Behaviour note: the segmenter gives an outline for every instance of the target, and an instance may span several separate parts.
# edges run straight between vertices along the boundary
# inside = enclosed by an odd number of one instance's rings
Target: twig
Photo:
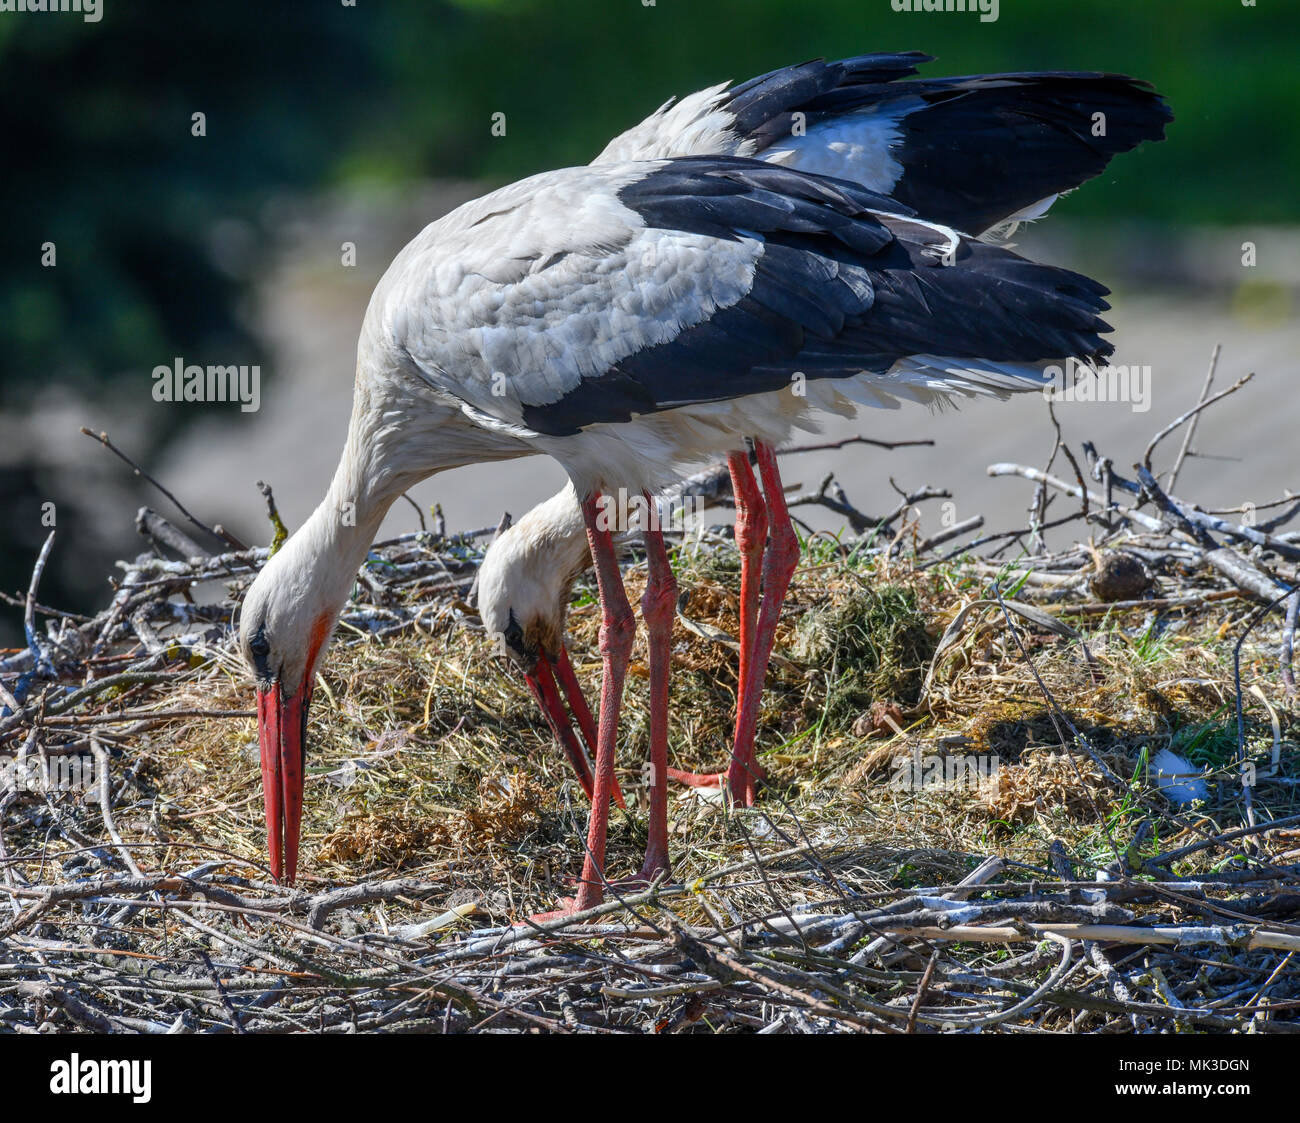
[[[145,506],[138,510],[136,518],[136,530],[140,535],[149,539],[160,553],[164,547],[173,551],[185,559],[210,556],[211,552],[201,546],[149,507]]]
[[[909,1011],[905,1027],[905,1033],[914,1034],[918,1014],[929,988],[940,953],[936,949],[931,955],[919,984]]]
[[[1190,451],[1192,441],[1199,419],[1199,413],[1193,413],[1190,419],[1190,424],[1186,432],[1171,473],[1168,485],[1171,491],[1176,485],[1179,474]],[[1197,405],[1206,402],[1212,386],[1222,345],[1221,343],[1215,343],[1203,387]]]
[[[1034,481],[1040,481],[1070,496],[1095,504],[1108,513],[1113,512],[1150,530],[1159,532],[1165,529],[1161,521],[1134,509],[1114,506],[1101,496],[1085,489],[1044,473],[1033,467],[1009,463],[997,463],[987,467],[989,477],[1018,476]]]
[[[402,492],[401,497],[415,509],[419,522],[421,533],[427,533],[427,526],[423,510],[419,504],[412,498],[408,492]]]
[[[180,503],[176,496],[113,444],[106,432],[96,433],[87,427],[82,426],[80,432],[96,440],[130,466],[134,474],[143,479],[162,492],[193,525],[219,541],[224,541],[237,550],[245,550],[249,548],[223,528],[212,528],[199,520]]]
[[[983,515],[975,515],[925,539],[917,546],[916,553],[923,554],[945,542],[982,527],[985,521]]]
[[[1255,376],[1253,371],[1240,378],[1228,388],[1199,402],[1195,407],[1175,419],[1152,437],[1144,451],[1142,463],[1150,472],[1152,454],[1159,443],[1167,436],[1188,420],[1197,418],[1205,409],[1235,392],[1251,380]]]
[[[206,951],[199,949],[199,955],[219,997],[221,1004],[227,1015],[236,1034],[246,1034],[247,1032],[240,1014],[233,1004],[225,987],[215,969]]]
[[[826,474],[815,493],[792,496],[787,505],[791,508],[809,505],[822,506],[847,519],[854,533],[859,536],[879,532],[888,527],[902,515],[914,504],[925,500],[939,498],[952,498],[948,490],[926,486],[913,493],[903,495],[901,500],[892,511],[879,517],[874,517],[859,510],[849,501],[842,487],[836,482],[833,474]]]
[[[1280,671],[1282,680],[1288,694],[1294,695],[1296,691],[1293,662],[1294,638],[1297,628],[1297,619],[1300,614],[1300,587],[1287,600],[1287,610],[1284,621],[1280,651]]]
[[[1153,868],[1167,865],[1197,852],[1260,833],[1265,833],[1272,830],[1292,827],[1300,825],[1300,815],[1294,815],[1218,834],[1144,861],[1144,867]]]
[[[1300,936],[1244,925],[1226,926],[1158,926],[1056,923],[1027,923],[1010,927],[956,925],[949,927],[902,924],[896,925],[884,919],[877,925],[900,936],[922,938],[934,941],[956,941],[980,943],[1011,943],[1038,939],[1051,935],[1072,939],[1139,945],[1175,946],[1208,945],[1246,950],[1267,949],[1290,951],[1300,949]]]
[[[110,756],[93,733],[89,741],[96,764],[98,787],[99,785],[98,800],[105,829],[122,859],[132,875],[139,878],[144,876],[131,853],[126,847],[113,819],[112,810],[112,791],[110,777]]]
[[[271,486],[263,481],[258,480],[256,485],[265,499],[268,518],[273,528],[273,536],[269,549],[269,556],[275,554],[287,539],[289,535],[286,527],[282,520],[275,502]]]
[[[1041,525],[1046,519],[1046,514],[1049,498],[1044,481],[1040,480],[1037,485],[1028,511],[1031,534],[1029,553],[1041,553],[1047,548],[1041,532]],[[1048,411],[1054,430],[1054,442],[1048,459],[1042,471],[1043,476],[1047,477],[1050,473],[1063,442],[1061,428],[1054,410],[1054,405],[1050,399],[1047,404]]]
[[[51,530],[42,546],[34,566],[25,602],[24,619],[24,631],[28,646],[35,658],[38,670],[43,670],[49,674],[53,669],[36,632],[35,619],[36,594],[57,532]]]
[[[837,441],[789,447],[778,450],[778,456],[824,451],[835,451],[851,445],[861,444],[890,450],[905,447],[934,446],[934,439],[918,439],[893,442],[859,436],[853,436]]]
[[[1300,548],[1252,527],[1232,524],[1225,520],[1196,509],[1164,491],[1146,465],[1134,465],[1144,492],[1155,501],[1157,506],[1173,515],[1182,522],[1189,533],[1209,550],[1216,545],[1203,531],[1215,531],[1261,546],[1293,561],[1300,560]]]

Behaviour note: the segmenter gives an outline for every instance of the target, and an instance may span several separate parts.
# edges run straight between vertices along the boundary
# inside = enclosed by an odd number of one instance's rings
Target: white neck
[[[434,473],[473,462],[511,458],[534,451],[527,446],[483,430],[464,419],[459,410],[424,397],[402,403],[402,408],[379,408],[359,380],[344,450],[324,499],[279,553],[290,555],[277,565],[288,579],[302,584],[301,594],[316,604],[339,611],[392,503],[405,491]]]

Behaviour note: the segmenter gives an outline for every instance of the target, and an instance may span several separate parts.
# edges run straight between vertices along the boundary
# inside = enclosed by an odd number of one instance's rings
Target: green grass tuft
[[[890,584],[857,589],[842,602],[801,617],[791,653],[799,662],[824,668],[830,680],[823,710],[828,729],[845,729],[877,700],[913,705],[918,699],[926,668],[934,652],[935,644],[913,588]]]

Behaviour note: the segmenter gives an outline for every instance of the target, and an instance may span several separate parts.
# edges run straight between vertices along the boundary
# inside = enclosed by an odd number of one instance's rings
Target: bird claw
[[[625,892],[642,892],[654,886],[668,883],[672,877],[667,855],[652,857],[647,857],[640,871],[636,875],[606,883],[605,890],[606,897],[612,890],[615,895]],[[561,898],[557,909],[530,916],[529,921],[539,924],[567,917],[595,906],[599,901],[584,905],[580,904],[577,896]],[[567,882],[576,883],[578,879],[568,877]]]
[[[532,915],[527,920],[534,924],[541,924],[571,916],[582,910],[578,906],[577,897],[561,898],[559,909]],[[523,923],[515,926],[522,927]]]
[[[667,778],[672,781],[688,787],[699,788],[720,788],[725,784],[727,773],[723,771],[719,772],[699,773],[691,772],[669,767],[667,771]]]

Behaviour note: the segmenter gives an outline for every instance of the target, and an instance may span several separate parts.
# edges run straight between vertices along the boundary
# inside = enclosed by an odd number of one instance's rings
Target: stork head
[[[256,683],[259,739],[271,873],[278,880],[295,880],[303,799],[307,719],[315,672],[326,647],[348,588],[320,573],[320,564],[312,565],[304,532],[298,532],[270,559],[245,595],[240,615],[239,649]]]
[[[527,675],[531,674],[543,656],[556,654],[562,644],[564,614],[562,606],[549,602],[550,598],[543,598],[546,603],[538,603],[533,597],[534,589],[512,588],[508,585],[487,582],[481,575],[479,590],[479,613],[484,626],[498,654],[510,659]],[[489,563],[484,561],[484,574]]]
[[[573,583],[591,562],[580,505],[572,488],[568,487],[538,506],[501,534],[488,550],[481,565],[478,582],[480,618],[501,654],[515,661],[526,674],[533,675],[542,659],[562,653],[565,615]]]
[[[479,572],[478,603],[480,618],[499,655],[514,661],[533,685],[540,668],[562,650],[565,611],[574,576],[570,573],[559,573],[542,538],[533,535],[527,519],[507,529],[486,553]]]
[[[591,796],[591,775],[572,723],[575,719],[589,748],[595,748],[596,732],[593,717],[569,660],[564,642],[565,615],[574,581],[591,562],[580,506],[572,488],[567,488],[506,530],[490,547],[479,570],[478,603],[481,620],[500,653],[518,665],[553,732]]]

